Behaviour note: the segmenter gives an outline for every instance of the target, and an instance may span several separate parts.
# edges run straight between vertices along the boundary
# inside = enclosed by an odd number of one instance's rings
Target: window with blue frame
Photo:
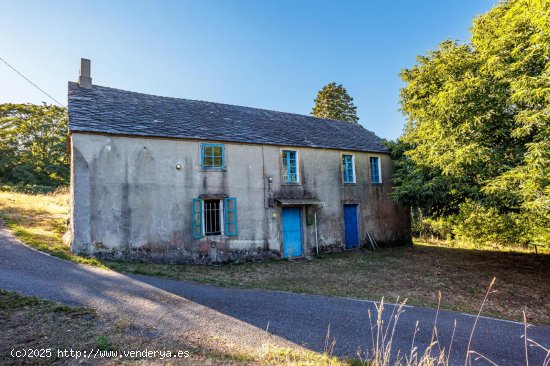
[[[283,183],[298,183],[299,179],[298,173],[297,152],[290,150],[282,150],[283,158]]]
[[[354,156],[352,155],[347,155],[343,154],[342,157],[343,179],[343,183],[354,183],[356,182],[355,175],[354,160]]]
[[[234,197],[227,197],[222,200],[218,199],[203,199],[197,198],[193,199],[192,214],[193,221],[192,225],[193,235],[194,239],[199,239],[206,235],[207,236],[223,235],[228,236],[238,236],[237,199]]]
[[[225,149],[223,144],[215,144],[205,143],[201,145],[201,167],[204,169],[225,169]]]
[[[377,184],[381,183],[381,173],[380,158],[378,157],[370,157],[371,180],[372,183],[376,183]]]

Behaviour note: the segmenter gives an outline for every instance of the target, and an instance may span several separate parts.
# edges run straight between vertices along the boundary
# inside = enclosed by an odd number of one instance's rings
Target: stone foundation
[[[239,263],[280,258],[278,254],[269,251],[257,250],[240,250],[222,251],[211,247],[209,251],[193,252],[178,249],[174,250],[158,251],[145,250],[141,249],[125,250],[118,250],[98,249],[91,253],[79,253],[87,256],[110,261],[139,262],[144,263],[175,264],[200,264],[204,265],[211,264]]]

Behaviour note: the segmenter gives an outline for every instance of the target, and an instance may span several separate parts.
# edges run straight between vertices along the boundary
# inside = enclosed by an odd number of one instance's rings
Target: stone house
[[[302,257],[317,253],[350,249],[377,242],[379,246],[411,245],[409,210],[396,205],[389,197],[393,167],[390,157],[380,138],[360,125],[302,115],[224,104],[156,96],[92,85],[89,60],[82,60],[79,83],[69,82],[68,99],[71,164],[71,246],[73,251],[108,258],[186,263],[202,263],[275,257]]]

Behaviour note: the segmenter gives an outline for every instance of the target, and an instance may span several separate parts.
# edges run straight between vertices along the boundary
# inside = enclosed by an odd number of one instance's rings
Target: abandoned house
[[[357,124],[233,105],[156,96],[93,85],[90,73],[90,61],[83,58],[79,83],[69,82],[68,101],[71,156],[71,243],[73,251],[113,259],[158,261],[180,263],[206,263],[276,257],[300,257],[322,252],[338,251],[376,244],[383,246],[411,244],[409,210],[396,205],[389,197],[392,187],[392,164],[388,151],[376,135]]]

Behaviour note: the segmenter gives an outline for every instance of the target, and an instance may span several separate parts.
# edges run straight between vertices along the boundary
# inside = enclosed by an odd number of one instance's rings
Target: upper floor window
[[[354,183],[356,182],[355,173],[354,160],[354,156],[352,155],[342,155],[343,180],[344,183]]]
[[[215,144],[205,143],[201,145],[201,167],[204,169],[225,169],[225,149],[223,144]]]
[[[298,183],[299,180],[298,173],[297,152],[290,150],[282,150],[283,157],[282,155],[283,161],[283,183]]]
[[[381,171],[380,158],[378,157],[370,157],[371,182],[374,183],[380,183],[382,182],[381,177]]]

